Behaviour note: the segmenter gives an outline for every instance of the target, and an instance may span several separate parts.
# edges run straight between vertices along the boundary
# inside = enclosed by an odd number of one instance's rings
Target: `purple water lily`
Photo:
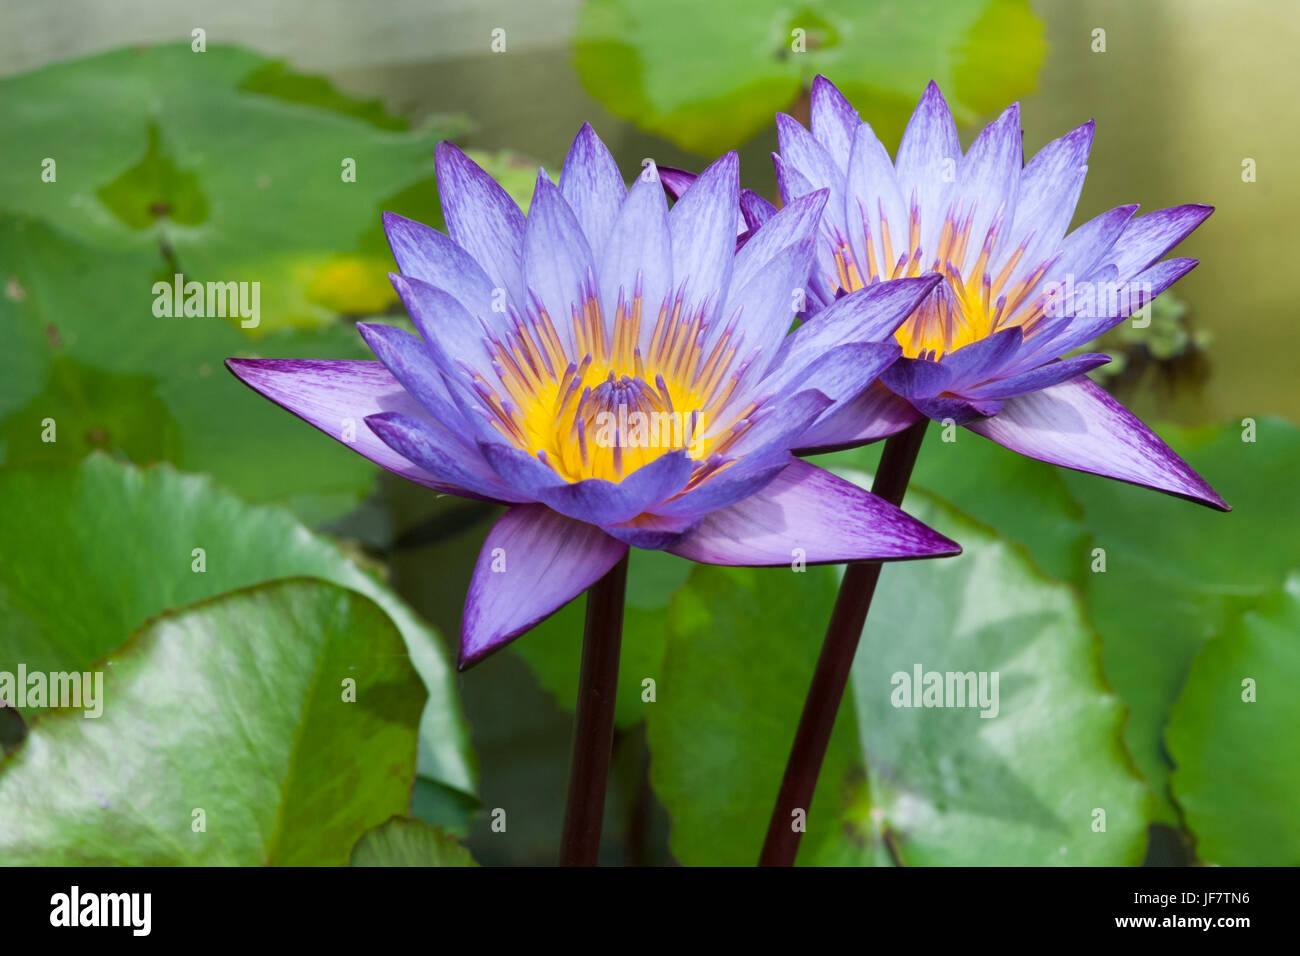
[[[1090,121],[1051,143],[1023,165],[1018,105],[1013,105],[981,132],[963,155],[951,113],[937,85],[930,82],[906,128],[895,160],[830,81],[819,75],[811,88],[810,132],[789,115],[777,115],[780,152],[774,155],[779,190],[786,205],[816,191],[828,191],[810,289],[822,304],[882,281],[933,273],[943,279],[894,335],[904,354],[875,385],[809,430],[805,452],[851,446],[895,434],[921,418],[951,420],[1028,457],[1141,485],[1227,510],[1222,498],[1146,426],[1084,374],[1110,359],[1095,352],[1063,358],[1142,308],[1197,264],[1193,258],[1160,259],[1211,214],[1212,207],[1191,203],[1135,217],[1136,204],[1113,208],[1066,234],[1082,189],[1095,124]],[[755,193],[742,195],[741,241],[758,234],[777,210]],[[691,180],[673,170],[665,180],[678,190]]]
[[[633,546],[664,550],[698,562],[754,566],[913,558],[958,552],[956,545],[882,500],[790,454],[898,359],[900,345],[884,340],[941,281],[935,276],[909,277],[852,292],[787,338],[812,261],[828,190],[810,190],[767,219],[761,234],[736,250],[739,203],[737,157],[729,153],[707,169],[670,210],[653,164],[627,189],[611,155],[588,125],[582,128],[567,157],[557,186],[540,170],[527,217],[503,189],[452,144],[440,144],[435,161],[448,234],[388,213],[383,222],[401,273],[391,277],[420,336],[386,325],[358,325],[378,361],[228,360],[228,367],[248,385],[380,465],[437,491],[507,504],[509,509],[490,531],[473,574],[462,622],[461,667],[502,646],[602,578]]]

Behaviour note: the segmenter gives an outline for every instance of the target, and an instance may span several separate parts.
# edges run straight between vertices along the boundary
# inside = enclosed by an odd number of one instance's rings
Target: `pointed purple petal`
[[[779,566],[801,560],[808,564],[837,563],[870,560],[891,560],[959,554],[959,546],[880,498],[811,464],[796,460],[760,492],[728,508],[710,514],[693,534],[667,550],[671,553],[702,563],[738,566]]]
[[[968,428],[1012,450],[1035,459],[1152,488],[1227,511],[1228,507],[1215,491],[1145,425],[1090,379],[1082,377],[1036,392],[1009,399],[996,417],[968,424]]]
[[[402,273],[444,290],[460,302],[473,316],[492,317],[492,282],[473,257],[450,238],[423,224],[386,212],[383,216],[383,224],[390,247]]]
[[[672,208],[669,219],[672,242],[672,273],[677,292],[682,290],[685,307],[692,312],[707,303],[705,322],[711,321],[720,308],[729,284],[735,251],[736,228],[740,218],[738,195],[738,158],[736,152],[729,152],[708,167]]]
[[[457,147],[449,142],[440,142],[435,151],[438,188],[444,217],[452,238],[473,257],[497,287],[505,290],[518,308],[526,304],[522,267],[522,247],[524,231],[524,217],[517,205],[504,189]]]
[[[690,477],[694,464],[685,450],[669,452],[631,473],[618,482],[595,478],[569,483],[535,457],[519,449],[503,444],[481,444],[481,449],[485,458],[506,484],[567,516],[599,526],[625,523],[681,491]]]
[[[855,398],[835,409],[800,438],[796,453],[802,455],[824,453],[867,444],[901,431],[923,417],[908,401],[877,382],[873,384]]]
[[[976,388],[962,391],[967,397],[981,399],[1006,399],[1050,387],[1084,374],[1111,361],[1109,354],[1089,353],[1051,362],[1029,371]]]
[[[626,188],[616,163],[610,152],[588,123],[584,124],[573,141],[561,172],[559,189],[576,216],[593,251],[604,247],[626,193]]]
[[[934,249],[947,207],[944,197],[952,189],[956,167],[963,155],[952,115],[937,85],[932,80],[927,86],[903,134],[896,158],[895,166],[903,198],[909,209],[915,203],[921,212],[921,248]]]
[[[512,503],[533,501],[530,497],[508,488],[488,466],[476,449],[467,449],[459,439],[437,425],[399,412],[385,412],[365,418],[366,425],[387,445],[400,455],[441,480],[489,499]]]
[[[810,124],[812,134],[825,149],[842,171],[847,170],[854,135],[861,122],[859,115],[833,83],[824,76],[817,74],[812,83],[810,99]]]
[[[548,313],[569,355],[574,355],[573,309],[581,309],[584,298],[583,291],[589,276],[594,276],[594,260],[581,226],[557,187],[550,181],[544,170],[539,170],[525,230],[523,257],[525,282],[530,292],[536,295]]]
[[[604,576],[627,552],[627,547],[591,525],[566,518],[540,505],[517,505],[500,518],[488,534],[473,573],[462,620],[459,666],[462,670],[486,657],[553,613]]]
[[[1105,261],[1115,265],[1121,279],[1126,279],[1145,270],[1181,241],[1196,228],[1214,211],[1212,206],[1201,204],[1188,204],[1180,206],[1158,210],[1130,220]]]
[[[362,361],[231,359],[225,360],[228,369],[248,386],[368,459],[402,477],[443,493],[464,494],[460,489],[440,480],[392,450],[365,427],[364,419],[370,415],[393,409],[417,416],[428,414],[380,362]]]
[[[602,307],[608,330],[615,314],[621,293],[627,309],[639,286],[642,298],[641,347],[647,349],[661,307],[667,299],[673,285],[672,247],[667,200],[657,178],[659,172],[652,162],[643,171],[630,189],[620,209],[605,249],[599,255],[599,286]]]
[[[897,329],[942,279],[937,274],[881,282],[843,296],[805,322],[784,340],[768,375],[776,375],[785,370],[805,367],[809,361],[833,347],[854,342],[889,341]]]

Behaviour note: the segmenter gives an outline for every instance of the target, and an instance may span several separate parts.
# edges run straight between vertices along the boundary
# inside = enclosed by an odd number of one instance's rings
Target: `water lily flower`
[[[899,357],[901,346],[884,340],[931,292],[939,277],[915,276],[854,291],[835,302],[834,323],[810,323],[787,337],[815,253],[816,233],[830,191],[808,190],[766,221],[762,233],[736,250],[739,197],[737,156],[726,154],[703,173],[670,209],[653,163],[627,189],[611,155],[588,125],[574,139],[557,185],[541,169],[527,216],[505,191],[454,145],[441,143],[435,157],[447,233],[386,213],[384,226],[401,273],[391,277],[419,335],[386,325],[362,323],[358,328],[379,361],[228,359],[232,372],[257,391],[388,470],[437,491],[509,505],[489,533],[475,568],[463,616],[460,663],[464,667],[505,644],[601,579],[634,547],[661,549],[697,562],[754,566],[901,559],[957,553],[958,546],[879,498],[791,455],[808,433],[851,401]]]
[[[1065,357],[1138,311],[1198,263],[1191,258],[1160,259],[1211,214],[1212,207],[1192,203],[1134,217],[1137,205],[1118,206],[1067,233],[1081,192],[1094,129],[1092,120],[1050,143],[1024,165],[1017,103],[984,129],[963,154],[951,113],[936,83],[930,82],[908,124],[894,159],[833,84],[819,75],[810,92],[810,131],[789,115],[776,116],[780,151],[774,155],[779,192],[786,204],[819,190],[829,190],[809,289],[822,304],[882,281],[933,273],[943,278],[910,318],[892,334],[904,353],[876,384],[809,431],[807,452],[851,446],[895,434],[922,418],[950,420],[1024,455],[1066,467],[1131,482],[1226,510],[1223,499],[1145,425],[1085,375],[1110,359],[1096,352]],[[774,216],[776,208],[753,193],[742,196],[742,242]],[[674,170],[667,180],[679,190],[691,180]]]

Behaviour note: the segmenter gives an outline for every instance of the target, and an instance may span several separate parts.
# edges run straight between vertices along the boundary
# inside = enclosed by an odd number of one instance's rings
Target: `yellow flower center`
[[[1049,260],[1015,281],[1011,280],[1030,240],[1026,238],[995,275],[990,272],[990,259],[1002,217],[995,215],[968,276],[962,274],[959,264],[964,263],[972,236],[973,208],[963,217],[958,210],[949,210],[928,270],[921,267],[926,257],[920,246],[919,210],[912,206],[906,247],[896,258],[888,223],[881,217],[881,242],[874,243],[870,230],[864,229],[865,263],[859,263],[847,239],[839,236],[832,245],[837,273],[830,280],[848,293],[879,281],[918,276],[925,271],[939,273],[947,282],[935,289],[894,334],[906,357],[935,359],[1009,327],[1020,326],[1027,337],[1034,332],[1044,316],[1044,300],[1028,298],[1051,264]]]
[[[493,417],[492,424],[516,446],[541,459],[570,483],[593,477],[618,481],[664,454],[683,449],[698,462],[689,488],[726,464],[726,450],[749,425],[754,404],[736,411],[727,409],[740,375],[732,369],[742,336],[731,324],[705,349],[703,313],[685,314],[680,298],[664,304],[645,352],[640,345],[642,306],[639,294],[628,305],[621,299],[608,327],[594,294],[571,313],[574,347],[567,348],[545,310],[527,318],[512,314],[513,326],[507,334],[487,340],[503,393],[480,376],[475,382]],[[727,422],[717,421],[725,410]]]

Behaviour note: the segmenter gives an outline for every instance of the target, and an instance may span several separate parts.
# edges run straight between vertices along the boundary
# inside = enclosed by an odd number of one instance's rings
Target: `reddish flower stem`
[[[588,590],[583,645],[569,783],[559,861],[561,866],[595,866],[598,859],[608,773],[611,757],[615,706],[628,564],[626,553],[618,563]]]
[[[881,570],[880,561],[847,565],[804,706],[758,865],[763,866],[792,866],[795,860],[802,831],[794,829],[794,810],[809,810],[819,774]],[[872,488],[873,493],[898,506],[902,502],[929,419],[924,419],[886,440]]]

